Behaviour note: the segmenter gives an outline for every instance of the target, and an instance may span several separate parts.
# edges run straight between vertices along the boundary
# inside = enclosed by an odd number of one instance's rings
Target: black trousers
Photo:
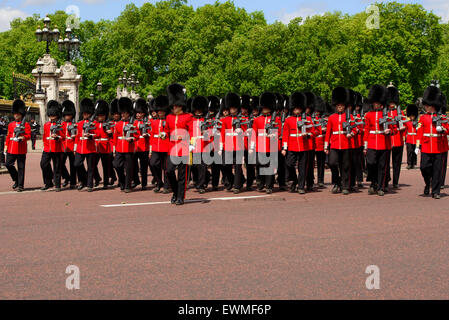
[[[255,153],[254,153],[250,156],[248,150],[245,150],[244,154],[244,158],[247,174],[247,179],[246,183],[247,187],[252,187],[256,178],[256,168],[255,161],[249,157],[255,157]],[[284,164],[285,166],[285,162],[284,160]],[[285,178],[285,173],[284,176]]]
[[[227,179],[230,184],[229,189],[233,188],[241,190],[243,186],[243,178],[242,180],[243,172],[243,167],[241,159],[237,159],[237,152],[225,151],[223,154],[224,171],[224,175],[225,179]],[[226,159],[232,159],[232,164],[226,164]],[[235,174],[233,174],[233,166],[234,168]]]
[[[98,170],[98,164],[100,160],[101,160],[103,171],[103,183],[105,187],[109,185],[109,180],[112,169],[110,166],[111,165],[111,161],[110,157],[111,157],[110,153],[97,153],[95,159],[95,166]]]
[[[325,167],[326,155],[324,151],[315,151],[315,154],[317,166],[317,173],[318,183],[320,184],[324,184]]]
[[[368,149],[366,158],[367,160],[368,177],[367,180],[371,182],[371,185],[381,190],[386,191],[388,187],[387,174],[388,166],[388,162],[390,158],[391,150],[380,150]]]
[[[206,189],[209,183],[210,179],[210,174],[208,174],[207,166],[202,159],[202,153],[193,153],[193,159],[192,172],[194,177],[195,187],[197,189]]]
[[[117,179],[116,171],[113,165],[114,157],[115,159],[115,154],[111,152],[109,157],[110,161],[109,167],[110,169],[110,178],[115,182]]]
[[[406,145],[407,155],[407,164],[410,166],[416,166],[417,164],[417,156],[415,152],[416,148],[416,144],[411,144],[407,143]]]
[[[298,189],[302,190],[305,188],[307,175],[309,165],[310,155],[309,157],[310,151],[298,152],[288,151],[286,158],[286,164],[289,171],[288,175],[290,181],[292,181],[294,185],[298,185]],[[298,170],[298,176],[296,171],[296,167]]]
[[[26,154],[18,155],[14,154],[10,154],[8,153],[6,157],[6,161],[5,165],[11,177],[14,182],[17,182],[19,188],[24,188],[25,168],[26,158]],[[16,160],[17,162],[17,169],[16,171],[15,164]]]
[[[37,134],[31,133],[31,139],[32,145],[32,149],[35,150],[35,149]]]
[[[62,178],[65,180],[70,181],[70,185],[74,187],[77,183],[76,174],[76,169],[74,163],[75,158],[75,154],[72,152],[65,152],[64,154],[63,152],[62,165]],[[67,159],[69,159],[69,163],[70,173],[68,171],[65,164],[66,164]]]
[[[401,147],[393,147],[391,153],[392,157],[393,177],[393,185],[398,185],[401,171],[401,167],[403,158],[404,146],[399,146]],[[390,181],[391,180],[390,175],[390,168],[387,169],[388,173],[388,181]],[[388,161],[388,166],[390,165],[390,161]]]
[[[329,153],[329,166],[331,170],[332,176],[332,184],[339,186],[344,190],[349,190],[350,186],[351,179],[352,155],[352,149],[341,150],[335,149],[331,149]]]
[[[141,179],[141,183],[142,187],[147,187],[148,185],[148,178],[149,156],[149,151],[145,152],[137,152],[135,153],[134,162],[134,182],[139,185],[139,171],[140,173]]]
[[[275,168],[278,168],[278,151],[272,157],[271,153],[263,153],[257,152],[257,168],[259,175],[260,183],[264,185],[268,189],[273,189],[275,178]],[[267,158],[271,160],[267,164]],[[273,159],[275,163],[271,163]]]
[[[214,163],[211,166],[212,184],[213,187],[218,187],[220,182],[220,174],[222,171],[222,164],[218,164]]]
[[[58,153],[50,152],[52,153],[44,152],[43,151],[40,164],[42,172],[44,185],[47,186],[53,185],[53,181],[56,188],[61,188],[62,165],[63,159],[63,153]],[[51,162],[53,163],[53,169],[52,171]]]
[[[0,165],[6,164],[5,163],[5,156],[3,152],[5,148],[5,137],[4,135],[0,135]]]
[[[89,188],[93,188],[93,181],[94,177],[96,153],[85,154],[81,154],[77,153],[75,155],[74,165],[76,169],[79,179],[81,183]],[[87,162],[87,173],[84,167],[84,163],[85,159]]]
[[[425,181],[426,186],[432,186],[432,194],[440,194],[440,190],[443,182],[443,172],[444,174],[443,165],[445,160],[446,153],[440,153],[434,154],[426,153],[422,153],[421,160],[421,165],[420,167],[422,175]]]
[[[278,181],[279,187],[285,187],[286,185],[286,157],[283,156],[282,152],[278,152]]]
[[[353,168],[351,176],[352,178],[352,183],[351,183],[354,187],[355,183],[363,183],[364,178],[363,180],[364,162],[365,160],[363,151],[365,147],[358,147],[360,148],[353,149],[352,152],[352,158],[353,162],[352,167]]]
[[[315,179],[314,175],[315,161],[315,152],[316,151],[312,150],[308,152],[308,155],[309,159],[308,162],[307,171],[306,184],[308,188],[313,188]]]
[[[167,156],[167,175],[169,180],[170,186],[172,189],[174,197],[178,200],[184,200],[186,195],[187,185],[187,174],[189,170],[189,157],[175,157]],[[178,172],[178,176],[176,176],[176,169]]]
[[[116,153],[113,165],[117,172],[118,178],[120,185],[124,186],[125,189],[130,190],[131,188],[131,183],[133,179],[134,175],[133,175],[135,160],[134,161],[135,156],[134,153]]]
[[[443,157],[443,174],[442,187],[444,187],[446,182],[447,169],[448,161],[448,152],[445,152],[444,156]]]
[[[167,153],[163,152],[152,152],[150,162],[150,168],[153,175],[156,181],[156,183],[157,187],[161,189],[161,188],[168,189],[169,187],[169,182],[166,169],[167,165]]]

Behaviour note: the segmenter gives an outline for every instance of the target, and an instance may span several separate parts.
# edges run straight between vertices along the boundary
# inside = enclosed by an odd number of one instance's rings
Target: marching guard
[[[77,184],[77,171],[74,164],[75,160],[75,141],[77,133],[77,124],[74,120],[76,115],[76,111],[74,103],[69,100],[67,100],[62,103],[62,113],[63,121],[62,126],[65,138],[63,142],[64,151],[63,155],[62,164],[62,177],[64,180],[63,187],[67,187],[70,183],[70,189],[75,189]],[[70,174],[66,167],[66,162],[68,158]]]
[[[148,106],[145,100],[140,98],[135,101],[135,111],[134,109],[136,120],[134,124],[136,128],[138,135],[138,139],[136,142],[136,148],[134,168],[134,187],[141,184],[143,192],[147,189],[148,183],[149,154],[150,148],[150,144],[151,126],[149,118],[149,113]],[[140,167],[140,171],[141,181],[139,181],[139,169]]]
[[[109,114],[109,104],[103,100],[99,100],[97,103],[96,116],[97,114],[96,131],[96,135],[95,140],[96,146],[95,167],[97,167],[100,160],[102,165],[103,171],[103,189],[108,189],[110,181],[111,167],[111,145],[110,141],[113,137],[113,129],[110,124],[108,120]]]

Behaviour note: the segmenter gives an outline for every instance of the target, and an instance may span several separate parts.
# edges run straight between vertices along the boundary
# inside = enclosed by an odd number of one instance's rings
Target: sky
[[[140,7],[145,2],[155,2],[157,1],[133,0],[135,1],[113,0],[0,0],[0,32],[10,29],[10,21],[16,18],[24,18],[38,12],[43,18],[47,13],[52,13],[58,10],[63,10],[69,13],[77,13],[82,20],[89,20],[98,21],[102,19],[112,20],[118,16],[128,3],[133,3]],[[366,0],[345,0],[341,1],[321,0],[316,1],[306,0],[233,0],[236,6],[245,8],[248,12],[259,11],[263,11],[268,22],[280,21],[284,23],[288,23],[292,19],[299,16],[304,17],[317,14],[322,14],[326,12],[340,11],[344,13],[352,14],[364,11],[374,1]],[[436,14],[442,17],[444,22],[448,22],[449,18],[449,0],[417,0],[411,1],[405,0],[397,2],[408,3],[418,3],[423,5],[427,10],[431,10]],[[214,3],[214,0],[188,0],[188,4],[195,8],[210,3]]]

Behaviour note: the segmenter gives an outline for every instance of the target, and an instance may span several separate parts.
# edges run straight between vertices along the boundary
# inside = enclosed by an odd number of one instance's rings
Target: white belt
[[[45,138],[48,140],[57,140],[57,139],[50,137]],[[61,138],[60,136],[59,138]]]
[[[266,137],[269,135],[266,133],[261,133],[257,135],[260,137]]]
[[[124,137],[118,137],[119,140],[125,140],[128,138]]]
[[[423,136],[428,137],[441,137],[444,135],[440,134],[423,134]]]
[[[199,137],[194,137],[194,139],[204,139],[204,136],[197,136]]]
[[[96,141],[109,141],[109,139],[105,138],[101,138],[103,139],[96,139]]]
[[[320,136],[316,136],[316,138],[321,138],[325,136],[323,135],[318,135]]]
[[[337,131],[332,133],[335,135],[345,134],[345,132],[343,131]]]
[[[90,139],[85,137],[81,137],[83,138],[80,138],[80,140],[92,140]]]
[[[408,135],[413,136],[417,135],[417,133],[408,133]]]
[[[140,139],[148,138],[149,137],[140,136]]]
[[[226,136],[238,136],[238,133],[226,133]]]
[[[386,132],[382,131],[370,131],[370,134],[383,134]]]
[[[73,138],[71,137],[66,137],[66,140],[73,140]]]
[[[302,137],[302,134],[290,134],[290,137]]]

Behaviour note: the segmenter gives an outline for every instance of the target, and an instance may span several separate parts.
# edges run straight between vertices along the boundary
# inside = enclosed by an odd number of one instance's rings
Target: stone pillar
[[[46,105],[49,100],[59,100],[59,89],[58,80],[60,71],[57,67],[57,61],[50,56],[48,53],[38,60],[43,62],[43,70],[42,74],[41,79],[43,94],[36,94],[35,101],[39,103],[41,108],[40,112],[42,124],[48,121],[46,114]],[[36,85],[36,92],[39,88],[39,74],[37,68],[32,70],[33,76],[37,78]]]
[[[75,105],[76,110],[77,114],[75,119],[78,119],[80,101],[79,100],[79,86],[83,78],[77,73],[77,68],[69,62],[65,62],[65,63],[60,69],[59,87],[59,91],[63,91],[67,93],[69,98]],[[61,103],[64,101],[60,101]]]

